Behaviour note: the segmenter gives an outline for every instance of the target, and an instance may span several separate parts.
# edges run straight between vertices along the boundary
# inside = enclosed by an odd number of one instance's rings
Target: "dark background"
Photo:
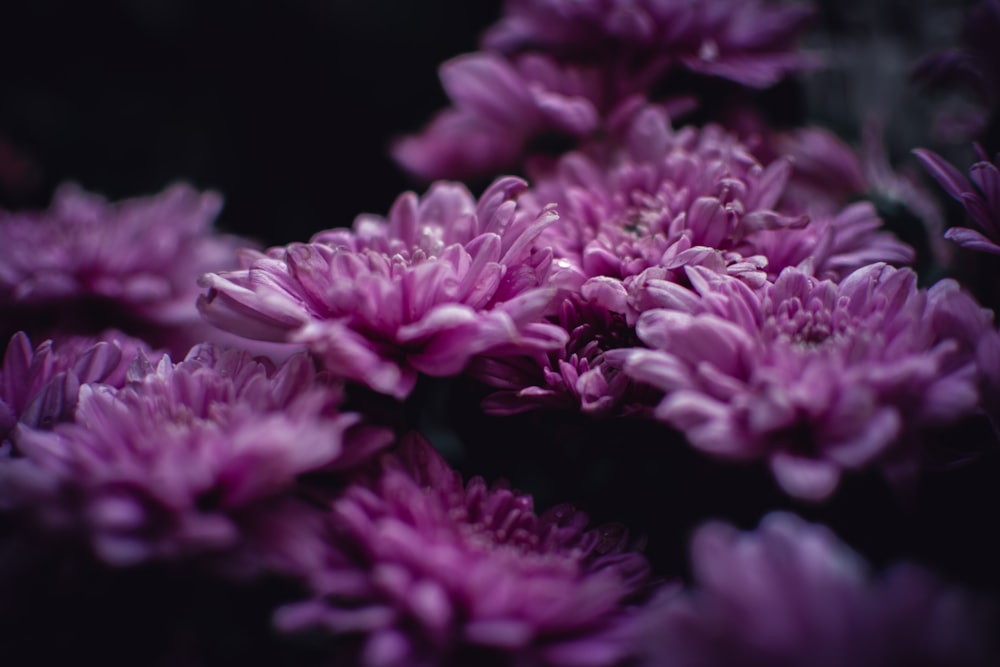
[[[446,99],[437,82],[437,64],[475,47],[479,31],[499,15],[499,0],[373,0],[365,3],[328,0],[249,1],[241,0],[121,0],[115,1],[33,0],[29,2],[0,2],[0,140],[33,164],[0,190],[0,207],[45,207],[56,184],[70,179],[113,199],[155,193],[174,180],[185,180],[227,196],[221,226],[277,243],[299,240],[322,228],[349,225],[358,212],[385,212],[399,191],[420,185],[408,180],[388,159],[387,146],[392,137],[416,130]]]

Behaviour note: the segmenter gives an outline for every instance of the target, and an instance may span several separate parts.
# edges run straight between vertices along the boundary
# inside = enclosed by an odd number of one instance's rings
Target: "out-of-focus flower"
[[[243,522],[252,522],[254,509],[288,491],[301,473],[355,464],[389,443],[390,435],[378,429],[347,430],[359,424],[360,415],[338,412],[342,393],[316,372],[307,354],[292,356],[279,367],[238,350],[225,351],[206,345],[194,348],[183,362],[175,364],[166,356],[155,367],[141,359],[130,368],[128,382],[120,389],[98,384],[82,384],[74,420],[45,431],[19,426],[14,440],[34,484],[40,474],[53,480],[53,494],[26,502],[27,509],[57,529],[83,533],[102,559],[115,566],[222,551],[239,545]],[[9,492],[18,493],[16,477]]]
[[[864,561],[823,526],[810,524],[791,514],[775,513],[765,516],[756,532],[742,533],[729,525],[714,523],[703,526],[692,540],[691,557],[696,585],[692,591],[670,597],[650,607],[646,618],[645,657],[637,663],[645,667],[843,667],[894,667],[898,665],[973,667],[991,665],[990,611],[981,601],[943,582],[930,573],[912,565],[897,565],[875,578]]]
[[[631,603],[648,586],[648,565],[642,556],[627,549],[627,535],[619,526],[586,530],[587,517],[569,507],[559,506],[539,516],[533,512],[531,498],[497,484],[491,488],[479,477],[465,485],[425,440],[410,435],[396,453],[385,456],[367,479],[360,479],[332,504],[322,559],[303,570],[315,599],[281,608],[275,621],[286,632],[321,627],[342,640],[341,649],[358,651],[341,657],[369,667],[396,665],[610,665],[618,663],[634,649]]]
[[[643,313],[637,324],[637,334],[652,350],[620,351],[615,361],[627,360],[625,372],[667,392],[655,415],[683,431],[695,447],[715,455],[737,459],[766,458],[780,485],[791,495],[814,500],[824,499],[835,490],[843,470],[877,466],[896,477],[907,474],[922,458],[921,429],[952,424],[975,413],[979,405],[976,351],[980,341],[992,331],[992,314],[979,306],[951,280],[941,281],[926,291],[917,289],[915,272],[876,264],[855,271],[839,283],[819,280],[796,268],[785,269],[776,281],[754,292],[741,281],[696,266],[687,271],[694,291],[663,280],[649,285],[650,297],[664,308]]]
[[[663,69],[677,64],[697,73],[724,78],[755,88],[767,88],[788,74],[817,66],[817,58],[798,50],[796,41],[814,11],[808,4],[786,5],[758,1],[720,0],[693,2],[686,0],[608,2],[604,0],[507,0],[501,20],[485,34],[484,44],[488,49],[508,53],[526,50],[541,50],[565,59],[632,63],[634,67]]]
[[[796,38],[812,9],[804,5],[796,7],[769,6],[759,2],[625,2],[514,2],[507,3],[504,18],[485,35],[484,51],[460,56],[441,67],[440,78],[453,106],[438,114],[423,132],[400,140],[394,148],[395,159],[407,170],[425,179],[478,177],[517,168],[536,140],[552,133],[579,140],[595,134],[636,101],[651,98],[667,104],[673,114],[687,112],[697,103],[691,96],[677,95],[666,101],[657,96],[657,87],[675,66],[757,88],[768,88],[786,75],[816,65],[816,58],[795,49]]]
[[[62,340],[56,345],[50,339],[33,348],[27,335],[22,332],[15,334],[8,343],[0,370],[0,445],[5,444],[18,421],[35,429],[47,429],[58,423],[72,420],[80,385],[99,383],[120,389],[126,382],[126,370],[140,354],[155,362],[160,358],[142,342],[115,331],[109,331],[97,337],[73,337]]]
[[[655,398],[646,386],[635,383],[616,366],[605,362],[605,354],[608,350],[641,346],[633,326],[628,325],[623,316],[576,296],[564,300],[557,321],[570,335],[565,347],[549,352],[539,352],[530,356],[495,359],[482,356],[470,365],[469,373],[489,385],[500,389],[483,400],[483,407],[487,413],[507,415],[537,409],[578,410],[594,416],[618,415],[646,411],[654,404]]]
[[[593,68],[563,66],[542,55],[529,55],[510,61],[493,53],[473,53],[458,57],[441,65],[440,79],[454,106],[441,112],[421,133],[401,139],[393,146],[393,157],[408,171],[427,180],[488,175],[515,167],[532,139],[547,132],[580,138],[588,136],[600,126],[605,96],[601,87],[600,73]]]
[[[972,184],[953,166],[934,152],[924,149],[915,149],[914,152],[929,173],[949,195],[964,206],[969,215],[982,231],[961,227],[955,227],[948,230],[944,236],[964,247],[1000,255],[1000,172],[998,168],[1000,156],[993,160],[977,144],[976,149],[979,159],[968,171]]]
[[[188,185],[175,185],[155,197],[128,200],[113,204],[68,184],[57,191],[50,209],[44,212],[0,212],[0,313],[21,328],[32,329],[36,319],[46,335],[53,331],[89,333],[115,327],[152,338],[156,344],[173,344],[173,334],[201,323],[195,305],[198,293],[197,276],[208,270],[233,265],[233,250],[246,241],[211,233],[211,225],[221,206],[221,199],[216,193],[198,193]],[[173,348],[184,353],[193,341],[187,337]]]
[[[208,292],[198,303],[204,315],[215,325],[251,339],[305,343],[333,373],[402,399],[413,389],[418,373],[444,377],[461,372],[472,356],[488,351],[516,353],[557,348],[566,342],[566,331],[542,320],[559,291],[551,251],[537,250],[532,243],[557,216],[550,206],[531,216],[519,209],[515,198],[527,185],[515,177],[497,180],[477,202],[463,185],[437,182],[422,199],[409,192],[398,199],[387,220],[373,216],[359,216],[353,230],[337,229],[319,233],[309,242],[242,255],[244,270],[207,274],[201,279]]]
[[[997,91],[1000,83],[1000,49],[995,36],[1000,33],[1000,3],[996,0],[984,0],[967,12],[963,30],[964,48],[951,49],[925,57],[914,69],[914,77],[934,89],[959,89],[970,93],[975,99],[974,106],[948,110],[940,113],[935,123],[937,133],[951,142],[974,139],[986,129],[1000,101]]]

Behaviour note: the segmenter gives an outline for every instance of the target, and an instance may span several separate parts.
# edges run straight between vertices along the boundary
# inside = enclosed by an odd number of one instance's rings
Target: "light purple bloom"
[[[341,659],[369,667],[394,665],[461,666],[474,664],[595,666],[616,664],[634,648],[634,637],[629,634],[630,604],[648,584],[648,565],[642,556],[627,549],[627,533],[615,526],[587,530],[587,517],[567,506],[558,506],[540,516],[533,511],[531,498],[499,485],[490,487],[478,476],[465,485],[425,440],[411,435],[396,453],[385,456],[367,479],[360,479],[332,504],[321,560],[313,558],[304,573],[315,598],[280,610],[275,621],[286,632],[319,627],[340,638]]]
[[[0,212],[0,313],[26,328],[34,326],[36,318],[44,333],[74,331],[86,334],[113,326],[151,339],[183,353],[203,331],[186,331],[201,323],[195,305],[198,293],[197,278],[204,271],[233,264],[233,250],[246,241],[211,233],[211,226],[221,206],[221,197],[212,192],[200,193],[180,183],[153,197],[128,200],[113,204],[69,184],[57,190],[50,209],[44,212]],[[184,338],[175,344],[174,333]]]
[[[645,667],[894,667],[900,665],[968,667],[991,665],[991,619],[987,605],[916,566],[901,563],[876,577],[864,561],[825,527],[808,523],[790,514],[774,513],[765,517],[755,532],[742,533],[730,525],[711,523],[700,528],[692,541],[691,557],[696,585],[691,591],[665,598],[646,612],[645,657],[637,663]]]
[[[814,11],[808,4],[791,5],[741,0],[712,0],[708,2],[632,0],[613,2],[603,0],[507,0],[501,20],[485,34],[484,45],[489,49],[507,53],[532,49],[545,51],[562,58],[630,62],[644,68],[664,68],[677,64],[697,73],[724,78],[755,88],[768,88],[788,74],[816,66],[815,58],[799,51],[796,46],[797,38]]]
[[[557,270],[548,251],[537,250],[532,243],[557,217],[550,207],[529,215],[519,208],[515,197],[527,186],[517,178],[498,179],[477,202],[463,185],[439,182],[421,199],[411,192],[399,197],[387,220],[373,216],[359,216],[352,230],[337,229],[319,233],[308,243],[243,254],[243,270],[204,275],[201,283],[210,290],[198,303],[210,323],[251,339],[305,343],[332,372],[401,399],[410,393],[420,372],[438,377],[459,374],[473,356],[487,351],[516,353],[563,346],[567,334],[559,327],[542,321],[557,293]]]
[[[97,554],[109,564],[125,565],[156,559],[172,559],[238,548],[244,523],[253,522],[255,510],[283,497],[301,473],[354,465],[390,442],[388,433],[359,427],[360,415],[340,412],[341,391],[318,374],[306,354],[294,355],[277,368],[265,359],[254,359],[247,352],[204,346],[195,347],[184,361],[175,364],[166,356],[155,367],[141,359],[131,367],[126,385],[120,389],[98,384],[82,384],[74,421],[43,431],[20,426],[13,437],[32,490],[40,475],[52,480],[50,495],[28,500],[25,509],[54,529],[80,533],[90,540]],[[17,475],[12,475],[11,493],[18,493]]]
[[[754,292],[741,281],[696,266],[687,271],[695,291],[664,281],[649,284],[649,297],[664,307],[644,313],[638,321],[637,334],[652,350],[621,351],[617,360],[627,359],[626,372],[667,392],[655,415],[683,431],[695,447],[718,456],[740,459],[766,458],[780,485],[791,495],[816,501],[831,495],[843,471],[876,465],[897,478],[921,463],[921,430],[951,424],[976,413],[979,402],[976,350],[980,340],[992,331],[992,315],[948,279],[925,291],[917,289],[915,272],[876,264],[855,271],[838,284],[814,278],[800,269],[788,268],[773,282]]]
[[[976,149],[979,159],[968,171],[972,184],[953,166],[938,155],[926,149],[914,149],[915,153],[929,173],[949,195],[964,206],[969,215],[982,231],[961,227],[955,227],[948,230],[944,236],[964,247],[1000,255],[1000,172],[998,168],[1000,156],[993,160],[977,144]]]

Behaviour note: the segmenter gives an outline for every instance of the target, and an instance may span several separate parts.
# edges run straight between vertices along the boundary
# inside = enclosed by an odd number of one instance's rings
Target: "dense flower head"
[[[164,329],[195,325],[200,321],[195,305],[198,292],[197,277],[206,270],[232,265],[232,252],[243,240],[211,233],[211,226],[221,207],[221,197],[212,192],[202,193],[180,183],[153,197],[127,200],[112,204],[71,184],[57,190],[50,208],[43,212],[0,212],[0,312],[26,326],[23,314],[38,315],[41,320],[56,318],[57,329],[72,331],[75,326],[105,327],[130,325],[134,328]],[[111,317],[110,321],[93,322],[97,313]],[[73,321],[70,316],[79,308],[86,310]]]
[[[530,216],[518,207],[516,197],[527,185],[517,178],[498,179],[477,202],[463,185],[441,182],[434,184],[422,199],[409,192],[398,198],[387,219],[360,215],[353,228],[319,232],[310,242],[243,254],[243,270],[206,274],[201,283],[210,290],[198,303],[204,315],[215,325],[251,339],[304,343],[333,372],[399,398],[410,394],[419,372],[437,376],[458,374],[473,356],[486,351],[548,349],[564,344],[566,335],[559,327],[541,321],[557,294],[558,276],[550,251],[536,249],[532,243],[557,216],[549,206]]]
[[[992,316],[950,280],[942,281],[927,290],[918,290],[914,271],[875,264],[853,272],[839,283],[816,279],[798,268],[785,269],[775,282],[755,291],[739,280],[696,267],[687,271],[694,290],[664,281],[650,284],[650,296],[664,307],[644,312],[637,325],[638,336],[653,349],[622,352],[628,374],[667,392],[655,414],[684,432],[695,447],[721,457],[767,459],[780,485],[791,495],[818,501],[834,491],[843,470],[879,465],[890,475],[902,474],[921,461],[920,430],[954,423],[975,413],[979,405],[976,353],[980,340],[992,332]]]
[[[142,342],[115,331],[109,331],[97,337],[71,337],[57,342],[48,339],[34,348],[25,332],[16,333],[8,343],[0,370],[0,445],[9,445],[8,439],[18,422],[34,428],[49,428],[58,423],[72,420],[80,385],[100,383],[120,389],[125,383],[127,369],[140,354],[157,362],[160,357]]]
[[[815,66],[815,58],[798,50],[795,42],[814,10],[807,5],[784,5],[759,1],[713,0],[709,2],[630,0],[624,2],[547,0],[507,0],[501,20],[485,34],[484,46],[503,53],[537,48],[561,57],[590,61],[599,59],[637,63],[642,67],[664,69],[677,64],[697,73],[724,78],[755,88],[767,88],[788,74]]]
[[[503,17],[485,36],[482,51],[460,56],[442,65],[439,77],[453,105],[438,114],[423,132],[403,139],[394,148],[394,155],[404,168],[423,178],[469,178],[514,169],[531,150],[534,140],[556,133],[579,141],[603,130],[615,115],[638,99],[654,97],[666,74],[676,67],[758,88],[768,88],[786,75],[816,65],[816,59],[795,49],[795,40],[812,8],[769,6],[763,3],[720,0],[706,3],[674,2],[525,2],[515,0],[507,3]],[[692,96],[676,94],[668,102],[675,112],[689,111],[696,103]]]
[[[536,409],[549,409],[577,411],[596,416],[607,416],[645,412],[655,403],[649,388],[634,382],[615,365],[606,361],[605,355],[608,350],[642,346],[633,327],[626,322],[624,316],[577,296],[564,299],[559,311],[558,324],[568,332],[570,338],[564,348],[524,356],[495,359],[486,357],[478,359],[470,366],[469,373],[489,385],[498,389],[484,400],[483,409],[492,414],[513,414]]]
[[[37,490],[39,477],[48,478],[51,492],[39,498],[27,498],[26,506],[54,527],[84,534],[104,561],[119,565],[224,550],[238,545],[241,521],[252,515],[254,507],[289,490],[300,473],[355,464],[388,443],[388,435],[376,429],[356,431],[358,437],[347,437],[361,416],[337,411],[342,399],[339,389],[316,372],[307,355],[294,355],[279,366],[245,352],[204,345],[193,348],[186,359],[176,364],[166,355],[154,366],[141,356],[132,366],[122,389],[104,384],[81,384],[74,420],[46,431],[20,426],[13,439],[23,458],[17,460],[30,488]],[[19,490],[16,473],[8,491],[16,496]]]
[[[367,479],[360,479],[332,505],[325,554],[305,572],[315,599],[281,609],[277,617],[278,626],[289,631],[318,627],[343,638],[353,638],[358,644],[358,663],[366,666],[499,664],[510,665],[615,665],[632,647],[626,632],[630,601],[647,586],[648,568],[644,557],[627,549],[627,535],[619,526],[587,529],[587,517],[567,506],[558,506],[539,516],[533,511],[531,498],[499,484],[489,488],[481,477],[465,483],[421,438],[410,435],[396,452],[385,456]]]
[[[856,205],[811,221],[800,211],[789,214],[778,207],[793,169],[790,161],[778,158],[764,167],[742,142],[718,126],[673,130],[663,109],[649,107],[639,110],[625,126],[621,148],[572,153],[560,160],[552,174],[539,177],[530,195],[534,202],[557,202],[561,219],[543,234],[543,242],[552,245],[556,258],[570,264],[585,280],[583,293],[614,311],[628,314],[631,320],[644,309],[644,284],[651,279],[685,280],[683,267],[702,264],[740,277],[757,286],[786,267],[809,261],[818,275],[841,276],[872,261],[907,262],[913,257],[911,248],[879,230],[881,223],[871,205]]]
[[[710,523],[697,530],[690,549],[696,587],[650,607],[646,620],[645,656],[638,665],[682,667],[886,667],[905,665],[984,667],[997,655],[990,656],[989,611],[982,602],[915,565],[898,564],[879,576],[873,575],[864,561],[826,528],[784,513],[773,513],[765,517],[756,531],[744,533],[724,523]]]
[[[929,173],[949,195],[963,205],[971,218],[979,227],[981,231],[963,227],[955,227],[948,230],[944,236],[964,247],[1000,255],[1000,159],[1000,155],[992,160],[977,144],[976,149],[979,160],[968,170],[972,184],[957,169],[938,155],[926,149],[918,149],[914,151]]]

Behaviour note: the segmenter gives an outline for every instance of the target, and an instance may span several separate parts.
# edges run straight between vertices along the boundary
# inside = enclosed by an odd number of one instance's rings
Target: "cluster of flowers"
[[[603,420],[658,419],[708,456],[766,462],[783,492],[818,503],[834,496],[844,475],[877,469],[897,488],[907,489],[944,450],[942,434],[975,421],[1000,418],[1000,338],[991,313],[951,279],[920,287],[911,248],[886,231],[871,204],[848,202],[860,189],[857,157],[822,130],[748,137],[722,124],[674,127],[670,115],[697,100],[669,85],[676,69],[761,89],[817,63],[795,47],[809,8],[758,2],[508,0],[501,20],[486,33],[482,51],[444,64],[441,80],[455,105],[395,149],[401,163],[421,177],[472,178],[523,167],[530,179],[501,175],[478,198],[459,182],[434,181],[424,195],[402,194],[385,217],[362,215],[350,227],[321,231],[308,242],[263,250],[210,230],[221,199],[180,185],[150,199],[111,204],[75,189],[60,190],[47,213],[0,213],[0,309],[9,334],[0,380],[0,623],[19,616],[12,580],[26,575],[13,553],[58,539],[114,570],[170,566],[243,582],[276,575],[297,583],[299,595],[273,610],[274,631],[292,636],[309,631],[326,638],[335,664],[388,665],[987,665],[995,657],[988,604],[916,566],[900,564],[879,575],[828,530],[786,513],[770,513],[752,533],[710,522],[692,538],[690,582],[661,578],[623,527],[598,524],[567,504],[537,514],[530,496],[476,476],[465,482],[424,437],[384,414],[388,404],[405,406],[421,376],[470,378],[491,388],[482,409],[497,416],[537,410],[573,411]],[[920,150],[926,168],[983,230],[954,228],[947,235],[961,245],[1000,254],[1000,175],[984,153],[967,180],[940,156]],[[572,137],[573,150],[546,158],[533,153],[533,140],[552,130]],[[841,162],[822,164],[827,149]]]

